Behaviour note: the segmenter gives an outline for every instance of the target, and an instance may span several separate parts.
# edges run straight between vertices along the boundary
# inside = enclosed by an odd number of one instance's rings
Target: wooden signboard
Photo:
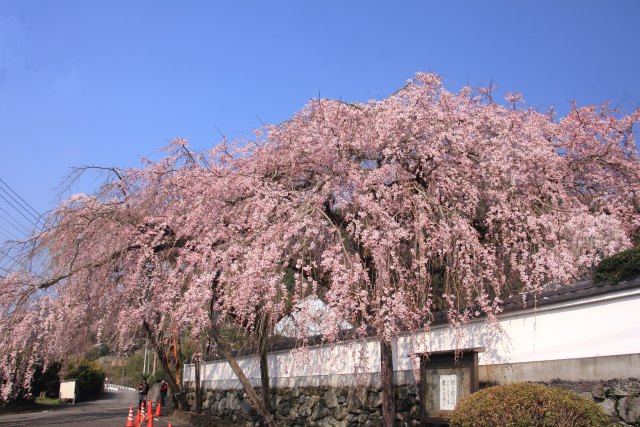
[[[425,424],[433,426],[445,426],[449,424],[449,414],[456,406],[459,401],[466,396],[478,390],[479,386],[478,379],[478,349],[471,349],[458,352],[457,357],[455,352],[441,352],[426,354],[421,357],[421,374],[419,390],[421,405],[421,418]]]

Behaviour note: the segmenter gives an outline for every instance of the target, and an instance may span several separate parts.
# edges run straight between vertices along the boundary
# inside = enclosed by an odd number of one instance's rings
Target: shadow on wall
[[[270,379],[273,387],[377,387],[380,380],[380,357],[379,342],[374,339],[363,340],[311,348],[298,348],[289,351],[269,354],[268,358]],[[512,349],[510,339],[498,323],[476,322],[463,331],[458,331],[446,326],[424,333],[401,336],[394,340],[394,370],[396,374],[396,384],[416,384],[417,377],[411,378],[406,373],[415,371],[411,356],[429,351],[439,351],[466,348],[485,348],[484,359],[498,364],[503,363],[508,359]],[[214,389],[240,389],[241,385],[225,360],[221,360],[201,364],[203,387]],[[261,383],[258,357],[253,356],[238,358],[238,362],[252,385],[259,387]],[[185,368],[185,382],[191,383],[194,378],[191,365]]]

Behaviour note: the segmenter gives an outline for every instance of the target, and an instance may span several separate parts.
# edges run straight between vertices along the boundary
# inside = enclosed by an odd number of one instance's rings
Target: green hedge
[[[608,418],[596,403],[573,392],[531,383],[516,383],[491,387],[472,394],[463,399],[451,414],[451,427],[604,427],[609,425]]]
[[[105,374],[95,362],[86,359],[82,359],[76,362],[70,362],[67,368],[65,377],[69,379],[76,379],[76,401],[88,400],[97,397],[104,389]]]
[[[31,392],[34,398],[44,394],[45,397],[52,398],[58,398],[59,394],[61,364],[58,361],[48,366],[49,367],[45,370],[41,364],[37,366],[31,381]]]
[[[614,283],[640,275],[640,245],[628,250],[620,252],[610,257],[603,259],[594,270],[593,279],[596,282],[608,281]]]

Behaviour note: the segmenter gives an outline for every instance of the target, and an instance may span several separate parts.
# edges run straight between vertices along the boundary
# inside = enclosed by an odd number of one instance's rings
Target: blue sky
[[[91,164],[125,167],[138,164],[139,156],[149,156],[176,137],[187,137],[195,148],[205,149],[221,141],[217,128],[232,139],[264,123],[278,123],[290,117],[311,98],[319,96],[362,101],[388,96],[419,70],[442,74],[447,89],[454,90],[466,84],[485,85],[492,80],[504,91],[520,91],[529,104],[543,110],[554,104],[563,113],[572,98],[582,105],[608,101],[628,112],[640,104],[640,24],[640,2],[636,1],[344,1],[130,1],[0,0],[0,177],[41,213],[54,207],[56,186],[72,167]],[[96,182],[85,182],[80,189],[87,192]]]

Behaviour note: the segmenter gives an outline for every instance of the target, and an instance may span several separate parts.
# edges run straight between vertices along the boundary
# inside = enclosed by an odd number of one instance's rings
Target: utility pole
[[[148,369],[147,368],[147,354],[148,338],[145,342],[145,347],[143,363],[143,376],[147,374]]]

